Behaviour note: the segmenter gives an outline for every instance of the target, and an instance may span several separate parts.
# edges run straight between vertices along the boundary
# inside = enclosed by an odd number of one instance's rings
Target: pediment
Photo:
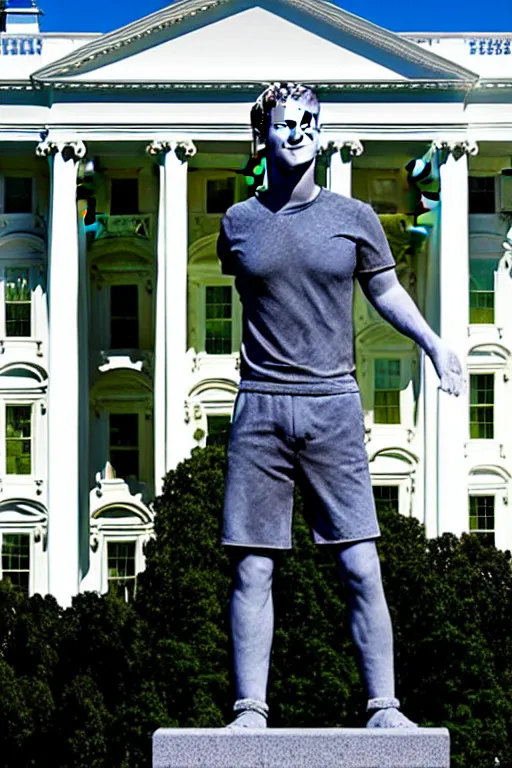
[[[142,84],[214,82],[266,82],[290,80],[304,82],[368,82],[413,80],[472,81],[479,78],[473,72],[446,60],[393,33],[321,0],[226,0],[220,3],[201,0],[184,0],[113,32],[102,36],[33,74],[33,80],[44,83],[67,83],[76,87],[81,83],[138,83]]]

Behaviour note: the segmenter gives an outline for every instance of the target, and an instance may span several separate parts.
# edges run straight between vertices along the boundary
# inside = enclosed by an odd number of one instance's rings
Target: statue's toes
[[[418,728],[417,724],[408,719],[406,716],[397,709],[393,708],[377,710],[369,720],[366,725],[367,728]]]
[[[242,711],[235,719],[232,723],[228,724],[224,729],[257,728],[266,728],[267,726],[266,718],[254,711]]]

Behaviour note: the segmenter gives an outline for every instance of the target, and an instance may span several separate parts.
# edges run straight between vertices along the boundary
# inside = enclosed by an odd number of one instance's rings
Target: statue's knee
[[[340,552],[340,562],[342,577],[349,587],[363,593],[369,594],[382,589],[382,584],[380,564],[377,551],[375,546],[367,546],[367,541],[362,544]]]
[[[271,587],[274,564],[272,558],[263,556],[250,554],[238,561],[237,568],[237,587],[245,591],[251,589],[260,590],[268,589]]]

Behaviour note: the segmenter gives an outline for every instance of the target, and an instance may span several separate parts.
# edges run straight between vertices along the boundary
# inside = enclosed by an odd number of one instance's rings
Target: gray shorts
[[[236,398],[228,448],[228,469],[226,478],[222,543],[226,545],[280,549],[291,549],[292,513],[294,486],[297,481],[303,493],[307,518],[317,544],[345,543],[376,538],[380,535],[364,442],[364,422],[359,392],[330,395],[294,395],[240,391]]]

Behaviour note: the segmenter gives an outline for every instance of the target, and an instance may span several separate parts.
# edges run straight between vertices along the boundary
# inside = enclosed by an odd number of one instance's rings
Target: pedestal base
[[[444,728],[394,729],[344,729],[340,728],[312,729],[269,729],[260,730],[186,729],[158,729],[153,736],[153,768],[450,768],[450,743],[448,730]]]

